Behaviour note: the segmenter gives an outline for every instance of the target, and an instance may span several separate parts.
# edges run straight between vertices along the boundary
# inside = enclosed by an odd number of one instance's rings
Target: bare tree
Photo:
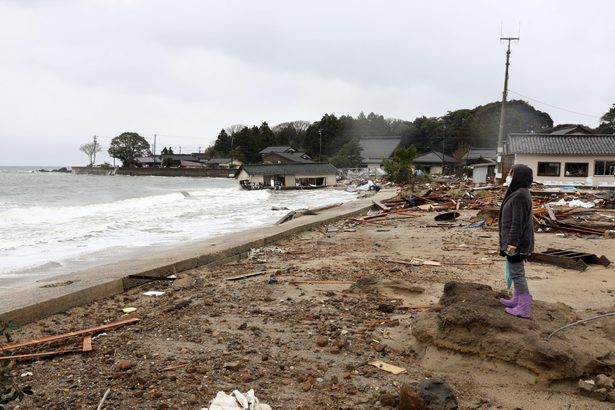
[[[451,155],[455,162],[455,166],[456,176],[461,176],[461,171],[465,164],[466,156],[469,151],[470,147],[464,144],[460,144]]]
[[[242,129],[246,128],[246,126],[241,124],[234,124],[225,128],[226,133],[230,136],[232,136],[242,130]]]
[[[290,122],[295,129],[298,134],[306,132],[308,128],[311,124],[309,121],[299,120],[298,120]]]
[[[95,159],[96,153],[102,151],[102,146],[95,141],[94,142],[81,145],[79,149],[85,154],[88,156],[89,162],[89,166],[93,166]]]

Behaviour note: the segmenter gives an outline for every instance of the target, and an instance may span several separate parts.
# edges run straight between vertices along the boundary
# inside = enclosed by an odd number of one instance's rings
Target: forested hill
[[[214,144],[207,149],[207,153],[213,156],[217,156],[238,158],[247,163],[254,163],[260,160],[259,151],[270,145],[288,145],[307,153],[313,158],[336,163],[349,157],[355,162],[360,151],[357,140],[361,136],[402,136],[402,146],[414,145],[419,153],[433,149],[441,151],[444,141],[444,150],[448,155],[461,146],[488,148],[496,148],[500,114],[500,102],[494,102],[471,109],[463,109],[452,111],[441,117],[418,117],[414,121],[386,118],[382,115],[371,113],[367,116],[362,113],[355,118],[348,115],[337,116],[333,114],[325,114],[320,120],[313,123],[305,121],[291,121],[271,127],[265,122],[258,126],[247,127],[242,125],[235,125],[222,130]],[[537,110],[525,101],[514,100],[509,102],[505,127],[505,132],[549,132],[553,127],[553,122],[549,114]],[[343,160],[341,166],[353,166]]]

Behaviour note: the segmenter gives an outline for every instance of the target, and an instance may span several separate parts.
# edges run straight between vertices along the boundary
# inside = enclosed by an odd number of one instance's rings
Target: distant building
[[[402,136],[368,136],[359,138],[359,144],[362,149],[361,154],[363,166],[369,169],[374,169],[381,168],[383,161],[390,158],[396,149],[400,147]]]
[[[509,134],[505,149],[503,160],[503,171],[505,176],[513,164],[524,164],[533,169],[535,181],[544,183],[586,185],[590,186],[609,185],[615,185],[615,135],[609,134],[566,133],[564,129],[551,134],[515,133]]]
[[[426,172],[432,174],[436,174],[441,175],[449,169],[452,169],[455,165],[455,160],[451,157],[447,155],[437,151],[433,151],[433,150],[415,157],[414,162],[413,160],[414,165],[422,169]]]
[[[136,162],[138,166],[145,167],[159,167],[161,164],[161,160],[160,156],[152,156],[150,157],[139,157],[135,158],[135,162]]]
[[[290,146],[268,146],[259,152],[259,153],[262,157],[263,155],[275,152],[278,153],[293,153],[298,151]]]
[[[241,166],[242,162],[236,159],[226,158],[212,158],[206,161],[208,167],[213,168],[237,168]]]
[[[495,161],[497,157],[497,148],[470,148],[465,156],[464,155],[466,165],[471,165],[477,163],[482,163],[488,160]]]
[[[471,148],[465,156],[465,166],[472,169],[472,179],[475,184],[483,184],[495,177],[495,173],[497,154],[497,148]]]
[[[289,163],[287,164],[266,164],[242,165],[237,173],[237,177],[241,185],[246,189],[270,188],[285,189],[302,189],[335,186],[337,170],[333,165],[326,163],[311,163],[307,164],[297,163]]]
[[[310,156],[305,153],[297,152],[270,152],[262,155],[262,159],[263,163],[268,164],[276,164],[299,163],[314,163]]]
[[[206,168],[207,166],[205,163],[193,161],[181,160],[180,161],[179,167],[186,168]]]
[[[259,152],[261,156],[262,163],[269,164],[305,163],[315,163],[308,154],[298,151],[290,146],[269,146]]]

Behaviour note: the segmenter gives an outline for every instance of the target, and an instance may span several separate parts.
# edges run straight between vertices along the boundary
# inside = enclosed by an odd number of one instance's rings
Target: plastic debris
[[[237,410],[235,409],[244,410],[271,410],[271,406],[260,403],[256,396],[254,394],[254,390],[250,389],[247,393],[242,393],[235,389],[231,394],[227,394],[223,391],[219,391],[214,399],[209,403],[209,407],[202,408],[201,410]]]

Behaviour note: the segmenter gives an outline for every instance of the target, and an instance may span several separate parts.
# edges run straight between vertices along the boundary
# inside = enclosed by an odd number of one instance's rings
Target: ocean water
[[[35,172],[39,168],[0,167],[0,287],[9,287],[47,277],[101,265],[158,249],[178,247],[183,244],[242,230],[271,225],[289,211],[274,211],[271,207],[284,207],[293,210],[355,200],[355,195],[339,190],[330,189],[299,191],[242,191],[235,179],[206,178],[74,175],[65,173]]]

